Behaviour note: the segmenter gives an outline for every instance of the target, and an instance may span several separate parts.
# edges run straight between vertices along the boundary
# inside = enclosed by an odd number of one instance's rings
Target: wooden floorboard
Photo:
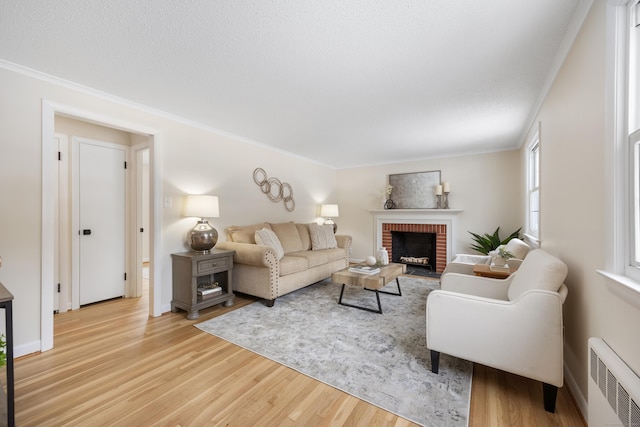
[[[84,426],[108,425],[217,426],[415,426],[415,424],[297,372],[197,329],[192,325],[253,302],[251,297],[237,296],[233,307],[216,306],[202,311],[199,320],[187,320],[184,312],[168,313],[156,318],[148,317],[147,297],[115,300],[56,315],[53,350],[18,358],[15,363],[16,421],[17,426]],[[585,427],[584,422],[566,387],[560,390],[556,414],[546,413],[542,406],[542,392],[540,383],[478,365],[474,369],[469,426],[540,426]]]

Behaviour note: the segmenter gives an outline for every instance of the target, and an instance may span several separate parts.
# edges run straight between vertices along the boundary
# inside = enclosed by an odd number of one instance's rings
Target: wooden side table
[[[199,310],[222,303],[226,306],[232,306],[234,297],[232,286],[233,257],[236,251],[226,250],[219,250],[214,248],[209,253],[189,252],[172,254],[172,275],[173,297],[171,304],[171,311],[175,313],[179,308],[188,312],[187,319],[197,319],[199,315]],[[208,299],[202,299],[197,292],[198,287],[211,284],[215,282],[223,289],[221,294]]]
[[[504,279],[510,276],[515,270],[509,268],[508,271],[498,270],[492,270],[488,264],[475,264],[473,269],[473,273],[478,276],[499,279]]]

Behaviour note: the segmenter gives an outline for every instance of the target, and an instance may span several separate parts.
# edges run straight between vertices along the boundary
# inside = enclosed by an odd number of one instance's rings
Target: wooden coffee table
[[[380,272],[372,275],[350,272],[348,268],[332,273],[331,278],[332,282],[342,284],[340,296],[338,303],[342,305],[382,314],[382,311],[379,294],[381,293],[399,296],[402,296],[398,277],[402,274],[406,272],[406,264],[391,263],[380,267]],[[357,287],[375,292],[378,308],[377,310],[370,308],[343,302],[343,298],[344,290],[346,285]],[[394,280],[396,281],[398,292],[390,292],[381,290],[384,286]]]

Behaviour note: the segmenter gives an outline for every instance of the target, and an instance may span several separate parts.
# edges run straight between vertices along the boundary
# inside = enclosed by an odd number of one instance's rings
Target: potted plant
[[[514,238],[518,238],[520,234],[521,227],[517,230],[512,233],[506,238],[502,240],[500,239],[499,234],[500,227],[498,227],[493,234],[486,233],[482,235],[477,234],[472,232],[469,232],[473,237],[474,244],[471,245],[471,249],[475,250],[484,254],[487,255],[492,251],[495,251],[499,246],[504,245]]]

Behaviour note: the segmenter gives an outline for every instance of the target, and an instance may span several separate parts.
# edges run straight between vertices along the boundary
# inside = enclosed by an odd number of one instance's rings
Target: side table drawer
[[[227,270],[230,266],[229,257],[224,257],[222,258],[207,259],[205,260],[197,261],[196,266],[196,274],[204,274]]]

